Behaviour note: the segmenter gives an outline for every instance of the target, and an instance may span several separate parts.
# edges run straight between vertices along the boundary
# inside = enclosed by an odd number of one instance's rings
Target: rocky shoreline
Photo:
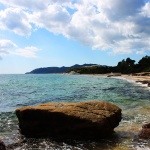
[[[141,74],[143,75],[138,75],[132,74],[130,75],[117,73],[111,74],[112,73],[108,74],[81,74],[79,75],[86,76],[96,76],[107,77],[116,78],[128,80],[138,83],[144,84],[148,86],[149,88],[150,86],[150,75],[145,74],[147,75],[145,75]]]
[[[108,74],[110,75],[106,74],[102,74],[104,75],[97,75],[100,76],[109,77],[123,79],[130,80],[134,82],[143,84],[147,86],[148,87],[150,87],[150,75],[145,74],[147,75],[136,75],[132,74],[134,75],[130,74],[132,75],[120,74]]]
[[[146,80],[140,81],[140,80],[135,82],[145,84],[149,87],[150,87],[150,80]]]
[[[150,87],[150,76],[141,76],[127,75],[123,75],[120,77],[127,79],[127,80],[131,80],[138,83],[144,84],[148,87]]]

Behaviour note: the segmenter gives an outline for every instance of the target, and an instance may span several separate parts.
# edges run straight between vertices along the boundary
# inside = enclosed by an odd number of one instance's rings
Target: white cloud
[[[71,6],[71,1],[69,0],[46,0],[42,1],[44,0],[18,0],[20,1],[16,0],[0,0],[0,2],[4,4],[8,7],[15,7],[29,10],[30,11],[41,11],[47,9],[47,8],[49,5],[58,4],[66,6]]]
[[[144,0],[107,0],[99,2],[99,6],[100,12],[101,10],[103,14],[111,21],[116,21],[125,20],[129,17],[131,16],[135,16],[139,12],[141,8],[144,4]]]
[[[35,58],[37,57],[36,52],[40,50],[39,48],[32,46],[25,47],[23,48],[19,48],[16,44],[9,40],[0,40],[0,58],[2,58],[4,56],[9,54],[18,55],[25,57],[31,58]]]
[[[64,35],[66,37],[77,41],[84,45],[90,46],[94,49],[105,50],[112,50],[113,53],[133,53],[145,52],[150,49],[149,39],[150,31],[150,1],[145,2],[145,0],[103,0],[105,1],[97,0],[45,0],[44,2],[41,0],[19,0],[0,0],[0,2],[6,5],[7,9],[0,12],[0,22],[1,28],[10,30],[20,35],[29,36],[33,27],[32,24],[37,27],[46,29],[51,32]]]
[[[69,14],[65,8],[59,5],[53,4],[55,5],[50,5],[43,11],[34,12],[31,16],[30,21],[31,19],[32,23],[36,24],[38,27],[45,28],[50,31],[56,33],[63,33],[64,28],[68,25],[71,19],[70,15]]]
[[[40,50],[36,47],[32,46],[28,47],[27,47],[16,49],[17,50],[12,53],[18,55],[19,55],[30,58],[37,58],[36,52]]]
[[[34,10],[40,10],[45,9],[47,4],[48,4],[49,0],[44,0],[44,2],[41,0],[31,0],[33,1],[29,0],[18,0],[20,1],[16,0],[6,0],[8,1],[4,0],[0,0],[0,2],[4,4],[9,7],[16,7],[25,9]]]
[[[17,48],[17,45],[12,42],[13,41],[7,40],[0,40],[0,55],[1,57],[9,53],[10,50],[13,50]]]
[[[144,55],[146,53],[143,51],[137,51],[136,54],[140,55]]]
[[[147,2],[143,8],[142,7],[142,11],[141,14],[146,17],[150,18],[150,2]]]
[[[3,11],[0,11],[0,23],[1,29],[13,31],[15,33],[22,36],[29,36],[31,31],[31,26],[29,22],[29,18],[28,16],[29,14],[25,12],[18,8],[8,8]]]

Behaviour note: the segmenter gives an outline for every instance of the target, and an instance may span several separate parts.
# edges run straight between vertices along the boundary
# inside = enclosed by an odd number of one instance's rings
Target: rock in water
[[[139,137],[142,138],[146,139],[150,139],[150,123],[146,123],[148,124],[143,125],[141,131],[139,133]]]
[[[6,150],[6,147],[3,141],[0,140],[0,150]]]
[[[16,112],[19,122],[19,126],[21,134],[25,135],[27,137],[52,137],[58,139],[94,139],[106,137],[112,134],[115,127],[119,125],[119,123],[121,120],[121,109],[118,107],[114,105],[107,102],[101,101],[87,101],[89,102],[69,103],[70,102],[66,103],[65,102],[61,103],[48,103],[30,107],[30,106],[25,107],[17,109]]]

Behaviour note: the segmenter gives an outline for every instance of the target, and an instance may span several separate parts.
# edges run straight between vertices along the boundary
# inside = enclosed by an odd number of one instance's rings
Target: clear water
[[[87,76],[69,75],[57,74],[33,75],[27,74],[25,75],[0,75],[0,139],[4,141],[6,145],[8,145],[19,141],[24,138],[20,136],[18,132],[18,123],[17,119],[15,115],[15,109],[23,106],[32,105],[36,105],[41,103],[52,102],[60,102],[67,101],[72,102],[92,100],[100,100],[107,101],[113,103],[121,108],[123,114],[123,118],[119,126],[115,130],[116,132],[111,139],[103,139],[98,142],[92,141],[73,141],[57,142],[50,139],[26,139],[26,142],[16,146],[16,149],[59,149],[65,149],[69,150],[80,149],[92,149],[97,150],[104,149],[102,150],[108,149],[121,150],[125,149],[142,150],[150,149],[150,140],[142,140],[137,137],[138,132],[143,123],[150,122],[150,89],[146,87],[139,86],[139,85],[125,80],[113,78],[109,78],[98,76]]]

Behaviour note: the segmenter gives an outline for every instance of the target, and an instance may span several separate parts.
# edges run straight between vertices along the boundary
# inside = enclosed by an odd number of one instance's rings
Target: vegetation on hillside
[[[150,72],[150,56],[146,56],[144,57],[136,64],[135,65],[135,60],[129,59],[131,58],[123,59],[122,61],[118,62],[117,66],[113,67],[111,66],[102,66],[96,65],[88,67],[75,68],[71,68],[66,71],[66,73],[68,73],[72,71],[74,71],[80,74],[102,74],[114,72],[126,74],[128,74],[142,72]]]

